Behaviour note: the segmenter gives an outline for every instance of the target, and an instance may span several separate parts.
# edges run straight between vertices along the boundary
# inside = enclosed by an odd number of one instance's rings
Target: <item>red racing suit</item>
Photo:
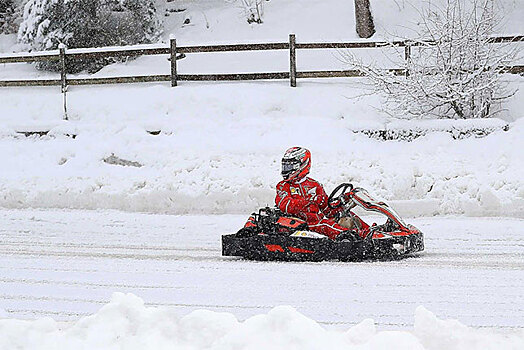
[[[282,181],[277,184],[276,191],[277,192],[275,200],[276,205],[281,211],[306,221],[311,230],[325,235],[334,240],[339,234],[347,229],[337,224],[334,218],[343,208],[332,209],[327,206],[328,198],[322,185],[313,179],[306,177],[296,181]]]

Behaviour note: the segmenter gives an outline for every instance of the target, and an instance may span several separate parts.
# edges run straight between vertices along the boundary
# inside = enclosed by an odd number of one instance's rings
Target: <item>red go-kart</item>
[[[424,250],[424,242],[423,233],[413,226],[405,223],[399,215],[388,205],[371,197],[366,190],[356,187],[348,183],[343,183],[335,188],[328,198],[328,205],[332,208],[343,206],[342,216],[352,218],[354,229],[361,239],[349,239],[333,240],[324,235],[309,230],[306,221],[288,215],[275,208],[268,207],[260,209],[257,213],[253,213],[244,227],[234,234],[227,234],[222,236],[222,256],[238,256],[255,260],[312,261],[333,260],[350,261],[366,259],[396,259],[419,252]],[[386,216],[386,223],[379,225],[375,224],[369,225],[351,211],[354,207],[359,207],[367,211],[377,212]]]

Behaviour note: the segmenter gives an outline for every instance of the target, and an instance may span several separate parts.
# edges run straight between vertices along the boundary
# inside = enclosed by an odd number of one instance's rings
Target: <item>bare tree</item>
[[[262,16],[263,18],[263,0],[239,0],[240,3],[244,11],[247,18],[247,22],[250,24],[252,23],[263,24]]]
[[[493,109],[494,103],[510,97],[512,94],[503,78],[503,69],[517,56],[517,52],[506,45],[500,44],[493,44],[491,40],[495,27],[500,20],[497,16],[498,11],[495,7],[495,0],[448,0],[443,8],[433,6],[428,10],[421,12],[421,26],[420,37],[412,42],[413,46],[407,47],[405,51],[396,50],[399,55],[397,62],[401,60],[405,70],[405,75],[394,74],[373,66],[363,64],[349,55],[344,56],[346,60],[363,71],[370,79],[373,89],[384,94],[386,110],[398,116],[433,117],[461,119],[490,117],[498,111]]]
[[[360,38],[368,38],[375,34],[375,28],[373,18],[370,7],[370,0],[354,0],[355,8],[356,30]]]

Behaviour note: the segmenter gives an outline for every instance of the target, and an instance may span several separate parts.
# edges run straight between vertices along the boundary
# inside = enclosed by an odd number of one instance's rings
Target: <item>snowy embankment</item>
[[[11,320],[0,320],[0,349],[65,349],[69,348],[86,349],[193,349],[332,349],[402,349],[406,350],[441,349],[453,350],[520,349],[524,346],[524,335],[523,331],[504,333],[469,328],[454,320],[441,320],[423,307],[416,308],[414,331],[377,331],[373,320],[368,319],[344,332],[327,330],[314,321],[301,314],[291,307],[282,306],[240,322],[231,314],[200,310],[181,317],[168,308],[154,308],[144,306],[144,301],[132,294],[115,293],[110,303],[91,316],[83,318],[73,324],[59,323],[50,318],[33,321]]]
[[[166,84],[118,85],[103,87],[70,87],[68,95],[69,122],[62,122],[62,98],[58,88],[6,88],[0,92],[0,206],[10,208],[101,208],[166,213],[248,213],[260,206],[273,203],[274,187],[279,180],[279,163],[281,155],[289,146],[300,145],[310,148],[313,154],[312,176],[322,182],[329,191],[340,182],[350,181],[389,201],[405,215],[464,214],[469,215],[524,216],[523,150],[522,92],[518,92],[503,108],[502,118],[511,125],[508,132],[499,131],[483,139],[455,140],[446,132],[432,132],[411,142],[379,142],[353,131],[394,128],[398,121],[378,111],[382,105],[380,97],[363,90],[360,79],[299,80],[297,89],[290,88],[287,81],[240,83],[182,83],[175,89]],[[164,14],[165,40],[173,33],[180,45],[201,44],[286,41],[289,33],[296,33],[298,42],[355,40],[353,2],[338,0],[272,1],[264,4],[264,25],[247,25],[242,8],[220,0],[203,2],[183,1],[168,3],[159,0],[159,13]],[[179,62],[179,73],[215,73],[288,71],[289,54],[285,51],[191,54]],[[377,28],[376,41],[391,36],[410,36],[418,15],[416,7],[398,2],[384,1],[373,9]],[[144,74],[168,74],[170,66],[166,56],[151,56],[105,67],[95,77]],[[298,53],[298,70],[346,69],[338,50],[303,50]],[[40,72],[29,64],[7,64],[0,67],[0,80],[58,76],[51,73]],[[523,8],[512,0],[507,3],[507,17],[501,29],[504,34],[519,32]],[[353,52],[369,61],[390,62],[390,52],[364,49]],[[0,50],[7,52],[18,48],[12,36],[0,36]],[[15,132],[51,130],[48,136],[26,138]],[[510,77],[515,88],[522,86],[522,77]],[[448,124],[431,123],[430,129],[448,129]],[[418,130],[428,126],[408,124]],[[157,137],[146,132],[161,132]],[[64,135],[77,135],[75,139]]]
[[[328,192],[341,182],[348,181],[366,188],[372,193],[391,201],[405,215],[464,214],[468,215],[524,216],[524,158],[524,118],[511,123],[509,131],[497,131],[486,137],[455,140],[446,132],[430,133],[411,142],[374,140],[353,130],[380,128],[388,125],[389,121],[374,110],[381,100],[374,95],[354,99],[346,98],[359,93],[358,81],[330,81],[326,82],[303,82],[294,90],[284,82],[262,83],[185,84],[173,89],[165,85],[76,88],[69,93],[70,122],[60,121],[61,97],[54,88],[32,89],[31,103],[27,103],[27,89],[12,89],[1,92],[0,101],[2,170],[0,174],[0,206],[10,208],[40,207],[104,209],[173,213],[248,213],[260,206],[273,204],[275,184],[279,181],[280,159],[285,149],[295,144],[311,148],[313,156],[312,176],[322,182]],[[49,130],[49,136],[27,138],[14,131]],[[108,161],[112,156],[135,163],[125,167]],[[151,135],[146,131],[160,131],[159,135]],[[78,135],[74,140],[66,134]]]

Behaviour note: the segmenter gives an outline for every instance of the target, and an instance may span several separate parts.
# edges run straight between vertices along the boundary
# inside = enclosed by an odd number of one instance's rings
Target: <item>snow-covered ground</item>
[[[253,340],[252,349],[258,349],[257,340],[268,337],[269,344],[287,344],[291,337],[297,341],[296,348],[315,348],[319,337],[338,341],[352,333],[345,341],[364,342],[372,349],[381,348],[378,339],[396,341],[394,335],[420,341],[427,348],[435,349],[449,342],[458,350],[468,339],[452,340],[464,331],[479,341],[485,334],[479,331],[467,330],[453,321],[437,321],[434,315],[417,306],[422,305],[441,319],[457,319],[467,326],[504,330],[503,335],[493,336],[507,346],[513,342],[515,350],[524,343],[524,335],[518,330],[524,323],[524,248],[521,219],[418,218],[409,220],[426,234],[426,251],[416,257],[398,261],[347,263],[294,263],[254,262],[220,256],[220,234],[237,230],[247,218],[236,215],[202,216],[179,216],[124,213],[112,211],[28,210],[0,210],[0,239],[2,243],[0,250],[0,307],[3,317],[41,320],[28,322],[0,320],[0,344],[21,344],[28,346],[37,339],[44,341],[82,342],[89,349],[98,329],[108,328],[97,340],[105,346],[118,344],[117,335],[128,345],[135,337],[140,342],[150,339],[171,344],[188,342],[200,332],[203,341],[223,343]],[[147,309],[135,297],[119,295],[107,306],[115,292],[132,293],[143,300]],[[340,333],[371,317],[379,332],[375,334],[373,322],[367,321],[345,334]],[[388,333],[383,330],[413,330],[415,313],[415,333]],[[290,305],[310,320],[287,308],[271,309],[280,305]],[[273,331],[281,336],[279,340],[271,339]],[[195,341],[193,349],[205,348]],[[164,335],[155,338],[147,332]],[[52,317],[61,324],[41,317]],[[317,329],[308,337],[309,328]],[[208,325],[202,329],[206,317]]]
[[[374,317],[379,326],[407,327],[411,324],[414,309],[421,304],[434,311],[441,317],[459,318],[468,325],[488,327],[519,327],[524,323],[523,296],[521,292],[524,287],[524,251],[521,219],[418,218],[409,220],[426,234],[426,251],[418,257],[399,261],[352,263],[261,263],[221,257],[220,235],[235,231],[246,221],[246,215],[182,216],[124,213],[113,211],[1,210],[0,214],[2,247],[2,307],[11,316],[27,318],[53,316],[61,320],[73,319],[96,311],[99,306],[109,301],[112,292],[131,292],[140,296],[150,305],[174,306],[182,314],[200,308],[231,312],[243,319],[281,304],[294,306],[301,312],[324,324],[335,325],[354,324],[368,317]]]

